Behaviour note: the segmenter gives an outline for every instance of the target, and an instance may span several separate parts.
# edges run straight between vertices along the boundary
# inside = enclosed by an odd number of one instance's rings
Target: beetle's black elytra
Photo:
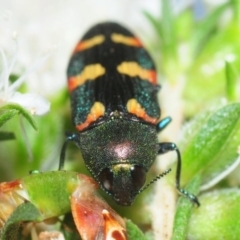
[[[140,40],[125,28],[116,23],[106,22],[94,26],[86,33],[77,45],[72,56],[67,70],[68,86],[70,93],[72,113],[72,121],[79,133],[69,134],[62,149],[60,160],[59,169],[63,167],[66,146],[69,141],[75,142],[81,150],[86,166],[105,192],[111,195],[118,204],[126,206],[131,205],[137,195],[144,186],[147,172],[155,160],[157,155],[170,151],[176,151],[178,156],[176,180],[176,186],[179,191],[190,198],[194,202],[199,205],[197,198],[180,188],[181,157],[178,149],[174,143],[157,143],[157,133],[168,125],[171,119],[167,118],[160,121],[160,109],[157,99],[157,93],[160,88],[157,84],[155,66],[152,59],[143,46]]]

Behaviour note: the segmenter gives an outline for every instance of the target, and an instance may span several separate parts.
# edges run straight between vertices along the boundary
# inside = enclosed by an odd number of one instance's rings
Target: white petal
[[[52,53],[53,52],[50,52],[44,55],[35,62],[25,73],[21,76],[10,86],[9,87],[9,91],[14,91],[18,89],[26,79],[26,78],[29,74],[33,72],[37,69],[44,63],[46,62],[46,61]]]
[[[23,94],[18,92],[15,92],[12,97],[7,101],[9,102],[16,103],[20,105],[30,111],[32,115],[43,115],[47,113],[50,109],[50,102],[48,101],[40,95],[35,93],[27,93]]]

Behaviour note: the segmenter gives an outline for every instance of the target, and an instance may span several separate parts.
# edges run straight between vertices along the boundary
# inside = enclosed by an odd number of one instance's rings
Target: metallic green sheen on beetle
[[[157,143],[157,133],[167,126],[171,119],[167,118],[160,120],[160,109],[157,99],[157,93],[160,87],[157,83],[155,66],[152,59],[138,38],[121,25],[111,22],[106,22],[94,26],[84,35],[75,48],[67,70],[68,82],[68,88],[70,93],[72,113],[72,121],[78,132],[68,134],[61,153],[59,169],[63,168],[66,146],[69,141],[75,142],[81,151],[86,165],[93,176],[105,192],[112,196],[117,203],[124,206],[128,206],[132,204],[135,198],[144,188],[147,173],[158,155],[170,151],[176,151],[178,155],[176,181],[176,187],[182,193],[198,204],[197,198],[180,188],[181,159],[179,150],[174,143]]]

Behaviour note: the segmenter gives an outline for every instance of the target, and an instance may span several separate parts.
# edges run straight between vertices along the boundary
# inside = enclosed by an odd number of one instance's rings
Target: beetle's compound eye
[[[131,171],[132,181],[133,181],[134,187],[136,191],[140,190],[143,186],[146,180],[146,172],[143,167],[142,167],[135,165],[131,167]]]
[[[113,173],[111,169],[110,168],[107,168],[103,169],[99,176],[99,180],[103,186],[109,193],[113,193]]]

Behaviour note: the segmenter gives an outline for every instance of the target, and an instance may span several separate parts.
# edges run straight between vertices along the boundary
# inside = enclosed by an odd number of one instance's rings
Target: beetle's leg
[[[157,132],[159,132],[163,130],[172,120],[171,117],[167,117],[163,119],[157,123],[156,128]]]
[[[67,146],[70,141],[73,142],[75,142],[78,146],[79,144],[79,135],[75,133],[66,133],[66,138],[61,150],[60,158],[59,162],[59,166],[58,170],[62,170],[64,165],[65,158],[65,154]]]
[[[196,196],[192,194],[181,188],[180,189],[180,184],[181,166],[181,155],[179,150],[175,143],[167,142],[163,142],[165,143],[159,143],[158,155],[159,154],[163,154],[170,151],[176,151],[177,155],[177,161],[176,178],[176,187],[178,191],[182,194],[186,196],[193,202],[198,206],[200,206],[200,204]]]

